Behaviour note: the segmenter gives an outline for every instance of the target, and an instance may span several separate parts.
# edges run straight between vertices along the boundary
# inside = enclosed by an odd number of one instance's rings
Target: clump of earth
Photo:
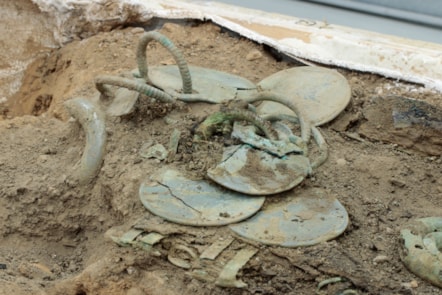
[[[192,129],[208,115],[219,110],[220,106],[201,103],[183,104],[166,104],[142,99],[132,115],[106,119],[108,141],[103,166],[91,185],[77,185],[65,181],[83,152],[85,138],[82,129],[69,116],[62,102],[75,97],[92,97],[97,94],[93,79],[100,74],[118,74],[136,69],[135,51],[137,43],[144,30],[141,26],[126,26],[69,42],[58,48],[38,47],[32,42],[27,42],[22,56],[31,52],[34,59],[26,68],[20,88],[1,103],[0,134],[1,138],[0,171],[0,265],[1,294],[314,294],[319,282],[334,277],[346,278],[323,289],[328,294],[337,294],[342,290],[350,289],[362,294],[440,294],[441,290],[408,271],[399,258],[399,231],[404,225],[417,218],[440,215],[442,204],[442,161],[439,129],[418,129],[390,136],[386,120],[392,97],[414,98],[438,108],[442,106],[441,94],[410,83],[394,81],[384,77],[337,68],[348,80],[352,89],[351,103],[336,119],[320,128],[331,150],[328,161],[290,193],[295,195],[311,188],[319,188],[338,199],[349,212],[350,223],[344,233],[335,239],[311,247],[289,248],[252,244],[234,235],[228,228],[188,227],[167,222],[149,213],[140,202],[138,192],[141,183],[167,164],[200,176],[214,163],[213,153],[220,150],[202,149],[197,152],[192,148]],[[239,75],[255,83],[278,71],[301,64],[210,23],[200,22],[167,22],[158,30],[170,38],[183,52],[188,63]],[[189,272],[170,263],[166,255],[174,245],[181,244],[201,252],[215,242],[230,237],[235,239],[210,267],[218,272],[238,250],[251,246],[259,250],[239,272],[238,277],[249,286],[244,289],[222,288],[193,276]],[[168,236],[156,247],[160,254],[156,256],[142,249],[119,246],[109,238],[109,232],[124,232],[139,222],[161,229]],[[146,159],[138,153],[145,143],[168,145],[171,132],[177,128],[181,133],[177,155],[171,160]],[[147,48],[149,64],[156,65],[174,64],[173,58],[158,43],[152,42]],[[36,10],[28,2],[20,8],[27,12]],[[265,205],[279,200],[282,196],[276,195],[268,198]]]

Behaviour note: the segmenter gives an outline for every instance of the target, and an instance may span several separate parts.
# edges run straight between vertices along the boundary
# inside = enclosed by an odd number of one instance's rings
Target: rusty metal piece
[[[400,252],[401,260],[411,272],[437,286],[442,288],[442,217],[430,217],[418,219],[407,226],[400,232],[403,250]]]

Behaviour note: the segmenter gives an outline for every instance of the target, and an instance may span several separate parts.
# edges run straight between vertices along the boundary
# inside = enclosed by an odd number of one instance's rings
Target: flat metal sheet
[[[288,196],[280,202],[270,204],[251,218],[243,222],[228,226],[232,231],[244,238],[265,244],[289,247],[307,246],[312,245],[332,239],[338,236],[346,229],[349,220],[347,211],[338,200],[332,197],[328,197],[323,190],[317,189],[312,189],[298,197]]]
[[[214,168],[208,170],[207,174],[209,178],[221,185],[232,190],[246,194],[255,195],[267,195],[279,193],[290,189],[302,182],[310,170],[310,164],[309,159],[301,155],[288,155],[282,158],[270,155],[269,153],[255,149],[247,145],[233,146],[226,149],[223,155],[223,160]]]
[[[343,111],[350,101],[351,97],[351,90],[346,78],[336,71],[320,67],[302,66],[280,71],[264,79],[258,83],[258,87],[264,90],[275,92],[285,96],[294,102],[307,118],[313,125],[318,126],[330,121]],[[280,114],[286,114],[295,115],[290,109],[278,103],[266,101],[262,103],[258,106],[257,110],[259,115]]]
[[[189,66],[189,70],[192,78],[192,87],[196,94],[204,98],[207,102],[220,103],[232,100],[236,97],[237,90],[243,90],[247,89],[254,90],[256,89],[256,85],[247,79],[231,74],[211,69],[194,66]],[[166,66],[155,66],[149,67],[148,75],[155,86],[164,89],[172,89],[179,93],[182,88],[182,79],[179,71],[177,65],[168,65]]]
[[[200,226],[219,226],[241,221],[249,217],[258,211],[262,206],[265,200],[265,197],[252,197],[226,190],[202,180],[192,180],[188,179],[175,170],[164,170],[166,171],[156,173],[155,177],[142,183],[140,187],[139,194],[142,203],[149,211],[169,221],[185,225]]]

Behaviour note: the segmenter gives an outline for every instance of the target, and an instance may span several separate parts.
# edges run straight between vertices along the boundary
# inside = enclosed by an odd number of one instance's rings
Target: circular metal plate
[[[144,206],[154,214],[173,222],[186,225],[199,226],[217,226],[224,225],[241,221],[249,217],[258,211],[262,206],[265,200],[265,197],[252,197],[229,191],[224,190],[205,181],[198,181],[190,180],[181,175],[178,171],[172,170],[168,170],[158,173],[154,180],[145,182],[141,184],[139,192],[140,198]]]
[[[229,228],[242,237],[268,245],[275,245],[287,247],[309,246],[338,237],[344,231],[348,224],[348,213],[338,200],[334,198],[326,196],[323,190],[313,189],[298,197],[288,197],[278,203],[269,204],[267,208],[263,209],[251,218],[243,222],[234,225],[230,225]]]
[[[207,174],[209,178],[221,185],[232,190],[251,195],[267,195],[279,193],[290,189],[302,182],[310,170],[310,164],[309,159],[301,155],[288,155],[283,158],[273,156],[266,152],[255,149],[247,145],[229,147],[223,154],[223,160],[214,168],[208,170]]]
[[[227,73],[210,69],[194,66],[189,66],[189,70],[192,78],[192,88],[199,96],[204,97],[205,101],[213,103],[220,103],[235,99],[238,90],[256,89],[256,85],[250,81],[242,77]],[[164,89],[173,89],[178,93],[182,88],[182,81],[178,67],[174,65],[164,66],[149,67],[149,77],[155,86]]]
[[[351,96],[351,90],[349,85],[347,79],[336,71],[320,67],[301,66],[280,71],[266,78],[257,84],[259,88],[281,94],[294,101],[294,102],[313,125],[318,126],[330,121],[336,117],[349,103]],[[266,101],[260,104],[257,110],[260,115],[277,114],[286,114],[295,115],[292,111],[286,107],[280,104]]]

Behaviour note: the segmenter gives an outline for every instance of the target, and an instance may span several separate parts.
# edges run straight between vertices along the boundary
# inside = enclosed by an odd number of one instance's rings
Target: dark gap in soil
[[[171,23],[183,26],[186,26],[195,27],[205,23],[205,21],[202,21],[194,19],[168,19],[155,17],[146,22],[138,22],[128,23],[121,27],[117,27],[113,30],[119,30],[127,28],[136,27],[138,27],[143,28],[146,32],[150,31],[159,30],[167,23]]]

